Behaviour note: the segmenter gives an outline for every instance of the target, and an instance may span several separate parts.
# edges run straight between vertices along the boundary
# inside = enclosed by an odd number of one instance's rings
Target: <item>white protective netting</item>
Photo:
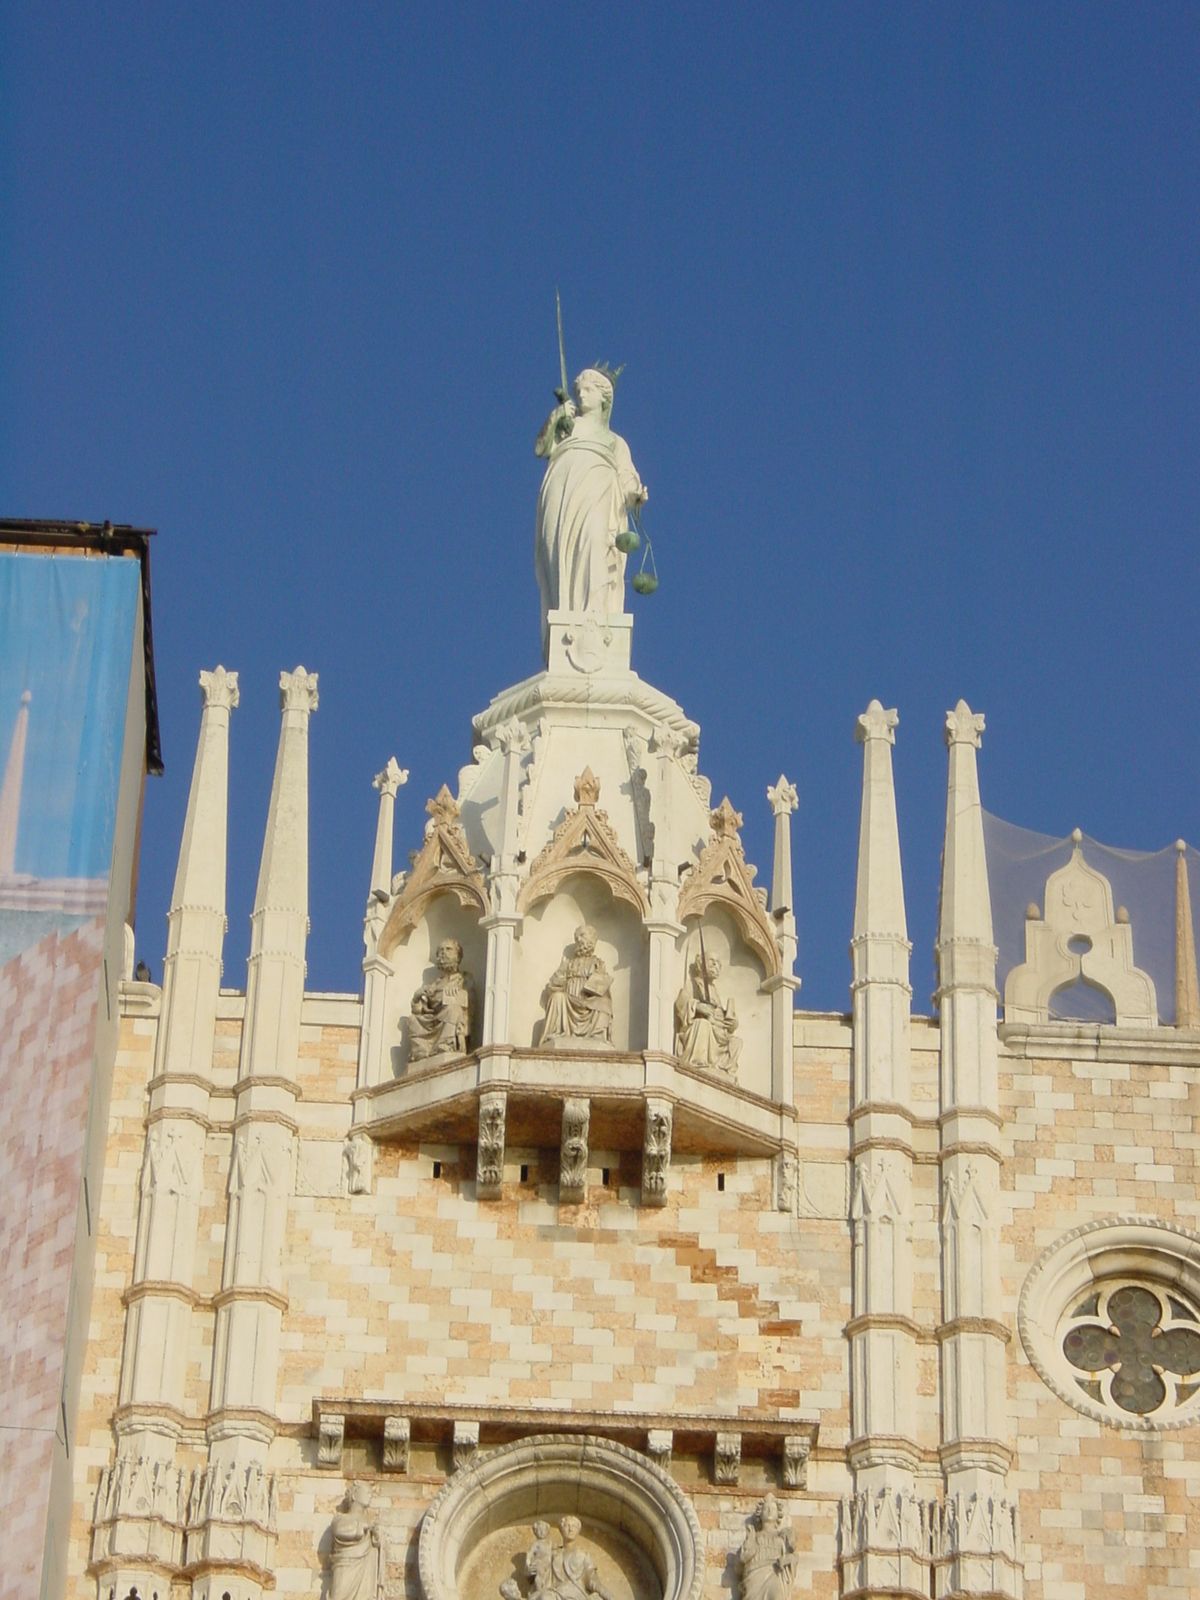
[[[1126,907],[1131,923],[1135,964],[1153,979],[1161,1024],[1175,1023],[1176,844],[1152,853],[1107,847],[1084,833],[1081,846],[1084,860],[1110,880],[1115,908]],[[997,985],[1002,998],[1008,972],[1024,961],[1026,908],[1032,902],[1043,910],[1046,877],[1069,862],[1074,844],[1073,837],[1057,838],[1011,824],[984,811],[984,834],[995,940],[998,948]],[[1114,1013],[1108,997],[1080,982],[1054,996],[1049,1009],[1051,1018],[1111,1022]],[[1200,853],[1188,846],[1185,852],[1193,917],[1195,922],[1195,892],[1200,879]]]

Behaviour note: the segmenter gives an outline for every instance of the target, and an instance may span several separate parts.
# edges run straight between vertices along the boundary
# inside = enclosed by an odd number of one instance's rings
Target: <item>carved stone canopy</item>
[[[760,956],[768,976],[777,976],[782,970],[782,958],[773,927],[760,894],[754,887],[755,868],[746,862],[739,834],[743,819],[727,798],[710,815],[712,835],[697,864],[686,877],[679,898],[678,919],[681,923],[690,918],[700,918],[711,905],[720,905],[732,916],[748,945]]]
[[[603,1438],[584,1434],[537,1435],[479,1455],[453,1476],[432,1503],[423,1520],[417,1555],[423,1600],[453,1600],[466,1591],[499,1595],[499,1581],[512,1567],[505,1565],[484,1576],[491,1543],[498,1553],[527,1545],[532,1516],[554,1523],[563,1518],[580,1517],[599,1545],[638,1561],[641,1571],[658,1577],[662,1600],[699,1600],[704,1578],[704,1539],[694,1508],[675,1482],[642,1453]],[[636,1575],[623,1573],[626,1588],[639,1595],[644,1587]]]
[[[379,952],[385,958],[421,920],[432,901],[445,892],[453,894],[463,906],[476,908],[481,915],[488,910],[488,898],[481,869],[470,852],[464,830],[459,820],[460,807],[444,784],[436,796],[427,802],[426,809],[430,817],[423,846],[415,858],[401,894],[392,908],[380,939]]]
[[[588,766],[574,783],[577,806],[555,830],[552,840],[535,859],[518,896],[518,910],[523,911],[554,894],[565,878],[582,871],[603,879],[615,897],[630,904],[644,917],[650,914],[649,898],[637,877],[636,866],[620,845],[604,810],[599,809],[600,782]]]

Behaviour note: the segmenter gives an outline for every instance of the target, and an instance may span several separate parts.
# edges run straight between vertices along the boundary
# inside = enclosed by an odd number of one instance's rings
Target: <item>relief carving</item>
[[[597,1596],[599,1600],[613,1600],[601,1583],[596,1565],[588,1552],[577,1543],[583,1526],[578,1517],[568,1515],[560,1519],[561,1545],[553,1542],[550,1523],[538,1520],[531,1525],[534,1539],[525,1556],[525,1571],[528,1582],[524,1593],[515,1579],[506,1579],[498,1587],[503,1600],[568,1600],[587,1600],[588,1596]]]
[[[385,959],[420,921],[433,900],[443,893],[452,893],[464,907],[473,908],[482,916],[488,909],[488,900],[481,869],[470,852],[464,830],[459,820],[460,806],[444,784],[435,797],[427,802],[426,809],[430,818],[421,850],[412,857],[410,871],[404,876],[402,889],[390,913],[379,943],[379,952]]]
[[[647,1103],[643,1155],[642,1188],[642,1204],[664,1207],[667,1197],[667,1173],[670,1165],[672,1132],[672,1114],[670,1104],[663,1102],[657,1104]]]
[[[345,1195],[366,1194],[371,1193],[372,1142],[364,1133],[348,1138],[343,1147],[342,1160],[342,1190]]]
[[[410,1035],[410,1061],[415,1062],[448,1055],[462,1055],[469,1049],[473,999],[471,978],[461,971],[464,950],[457,940],[445,939],[438,946],[434,957],[439,976],[417,990],[413,996],[409,1021]]]
[[[701,953],[691,962],[689,982],[675,1001],[675,1054],[686,1063],[719,1072],[736,1082],[738,1061],[743,1041],[737,1037],[738,1022],[734,1000],[722,1000],[717,987],[722,967],[719,958]]]
[[[585,1098],[568,1098],[564,1103],[563,1110],[560,1159],[559,1202],[582,1202],[586,1196],[586,1186],[590,1113],[590,1102]]]
[[[600,877],[609,887],[614,897],[632,905],[643,917],[649,914],[649,901],[645,890],[638,880],[636,866],[619,843],[604,811],[598,808],[600,782],[588,767],[575,781],[576,811],[571,811],[555,831],[551,841],[534,860],[518,897],[518,910],[522,911],[553,894],[564,879],[580,870]]]
[[[747,943],[760,957],[769,976],[781,974],[782,960],[774,929],[766,910],[765,893],[754,887],[755,868],[746,862],[739,834],[743,819],[725,797],[720,807],[710,812],[712,836],[695,866],[687,875],[679,899],[678,920],[685,923],[689,917],[699,917],[712,904],[720,905],[733,917]]]
[[[547,985],[544,1023],[540,1043],[547,1048],[570,1048],[575,1040],[583,1041],[583,1047],[611,1048],[613,1009],[611,996],[612,976],[603,960],[596,954],[597,935],[594,929],[585,924],[575,929],[573,949],[563,960]]]
[[[491,1091],[480,1096],[477,1165],[477,1195],[481,1198],[497,1198],[501,1193],[504,1161],[507,1095],[504,1091]]]

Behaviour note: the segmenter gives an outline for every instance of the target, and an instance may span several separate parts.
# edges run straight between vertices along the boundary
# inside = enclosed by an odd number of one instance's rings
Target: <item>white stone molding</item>
[[[659,1207],[667,1205],[667,1178],[671,1157],[673,1107],[669,1101],[648,1097],[646,1102],[641,1197],[642,1205]]]
[[[627,614],[613,613],[594,615],[554,609],[548,615],[547,667],[550,674],[612,675],[628,673],[630,669],[632,617]]]
[[[782,1454],[782,1474],[785,1487],[801,1490],[807,1488],[807,1464],[811,1451],[812,1441],[809,1435],[792,1434],[785,1436]]]
[[[580,871],[597,877],[607,884],[615,899],[627,902],[645,918],[651,911],[646,890],[638,879],[636,866],[618,842],[605,811],[599,808],[600,782],[588,767],[574,780],[576,807],[555,830],[552,839],[532,863],[517,898],[517,909],[522,913],[545,898],[552,896],[565,879]]]
[[[1105,1397],[1092,1398],[1080,1386],[1081,1373],[1069,1363],[1062,1349],[1063,1325],[1073,1308],[1093,1292],[1122,1281],[1142,1284],[1200,1307],[1200,1234],[1175,1224],[1145,1217],[1114,1217],[1093,1220],[1065,1234],[1042,1253],[1024,1281],[1018,1305],[1018,1332],[1028,1358],[1046,1385],[1066,1403],[1097,1422],[1128,1432],[1146,1434],[1195,1425],[1200,1418],[1200,1392],[1177,1402],[1175,1374],[1163,1373],[1169,1395],[1159,1411],[1146,1416],[1127,1413]]]
[[[793,995],[801,986],[794,972],[797,948],[791,852],[790,819],[798,804],[797,788],[781,774],[777,783],[766,790],[774,819],[774,853],[771,899],[771,916],[775,926],[775,938],[779,951],[779,973],[768,979],[764,987],[770,991],[772,1000],[772,1098],[786,1104],[794,1103],[794,1082]]]
[[[670,1477],[638,1451],[591,1435],[537,1435],[480,1455],[446,1484],[423,1517],[418,1550],[418,1568],[423,1600],[457,1600],[461,1567],[477,1544],[489,1531],[525,1525],[533,1514],[548,1519],[577,1514],[633,1542],[658,1576],[663,1600],[699,1600],[704,1580],[704,1539],[694,1507]]]
[[[568,1097],[563,1104],[560,1153],[559,1203],[581,1203],[586,1199],[590,1100],[582,1097]]]
[[[714,1480],[717,1485],[738,1485],[741,1469],[742,1436],[740,1432],[725,1431],[716,1433],[714,1444]]]
[[[477,1200],[499,1199],[502,1193],[505,1141],[507,1094],[506,1090],[490,1090],[480,1095],[479,1109],[476,1185]]]
[[[342,1462],[345,1428],[345,1415],[331,1413],[323,1413],[320,1420],[318,1439],[317,1464],[321,1469],[340,1470]]]
[[[238,1574],[240,1590],[248,1576],[260,1586],[274,1581],[273,1567],[278,1525],[278,1477],[267,1474],[256,1460],[245,1465],[237,1462],[197,1469],[193,1476],[187,1516],[185,1562],[190,1568],[215,1569],[213,1576],[222,1581],[212,1584],[217,1595],[223,1592],[234,1572]]]
[[[647,1446],[646,1453],[655,1466],[664,1472],[669,1472],[671,1464],[673,1448],[673,1429],[649,1429],[647,1435]]]
[[[410,1420],[405,1417],[390,1416],[385,1419],[382,1462],[384,1470],[388,1472],[405,1473],[409,1472],[411,1428]]]
[[[482,917],[491,909],[481,867],[471,854],[460,820],[460,807],[444,783],[437,795],[427,802],[426,810],[430,818],[421,850],[414,856],[401,893],[392,907],[379,941],[379,953],[386,959],[421,920],[432,901],[442,894],[452,893],[463,907],[474,908]]]
[[[739,834],[743,819],[726,798],[710,815],[711,837],[693,868],[689,871],[681,889],[678,908],[678,921],[686,923],[689,918],[702,918],[709,906],[719,905],[732,916],[748,946],[759,956],[768,978],[783,975],[783,961],[775,930],[765,908],[765,892],[754,889],[755,868],[746,862]]]
[[[999,1232],[995,1222],[997,1167],[992,1160],[974,1161],[968,1159],[960,1170],[948,1171],[942,1186],[943,1319],[948,1323],[963,1318],[998,1319],[1000,1308],[994,1297],[997,1287],[996,1274],[989,1269],[987,1255],[998,1246]]]
[[[453,1425],[452,1452],[452,1460],[453,1470],[456,1474],[473,1462],[479,1449],[480,1426],[477,1420],[456,1420]]]
[[[863,1489],[841,1501],[839,1508],[839,1566],[841,1573],[841,1592],[844,1597],[885,1595],[914,1600],[926,1600],[930,1593],[930,1565],[932,1557],[932,1526],[938,1510],[937,1503],[921,1499],[910,1487],[894,1488]]]
[[[102,1468],[94,1506],[91,1552],[92,1562],[110,1577],[125,1583],[139,1581],[141,1565],[145,1563],[177,1570],[182,1565],[190,1479],[188,1472],[156,1457],[122,1452],[112,1467]]]
[[[1080,831],[1075,829],[1073,853],[1068,864],[1047,876],[1042,917],[1027,916],[1025,927],[1026,962],[1012,969],[1005,982],[1005,1024],[1046,1023],[1053,995],[1081,980],[1111,998],[1118,1027],[1146,1028],[1158,1025],[1157,998],[1153,979],[1135,966],[1131,923],[1115,909],[1110,881],[1083,859]]]

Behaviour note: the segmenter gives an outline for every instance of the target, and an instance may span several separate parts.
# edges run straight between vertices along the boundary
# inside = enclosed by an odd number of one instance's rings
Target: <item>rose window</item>
[[[1076,1304],[1064,1321],[1061,1348],[1080,1390],[1095,1402],[1137,1418],[1170,1414],[1200,1389],[1200,1313],[1173,1292],[1144,1283],[1100,1284]]]

